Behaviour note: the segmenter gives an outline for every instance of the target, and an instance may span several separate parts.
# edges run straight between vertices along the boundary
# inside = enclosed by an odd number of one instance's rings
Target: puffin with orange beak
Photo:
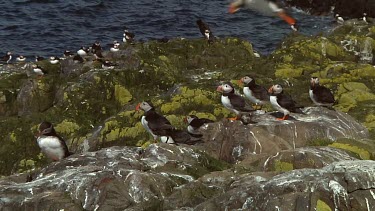
[[[242,113],[255,111],[253,110],[255,109],[250,108],[246,103],[245,99],[239,95],[235,94],[235,90],[233,86],[230,82],[227,82],[222,85],[217,87],[217,91],[222,92],[221,101],[224,107],[233,112],[236,114],[236,118],[230,118],[230,120],[237,120],[241,119]]]
[[[283,117],[281,118],[276,118],[279,120],[286,120],[288,119],[291,112],[296,113],[304,113],[297,107],[296,106],[296,102],[288,95],[283,93],[283,88],[280,84],[276,84],[276,85],[271,86],[268,91],[270,95],[270,102],[273,107],[273,108],[282,113],[283,113]]]
[[[188,122],[188,125],[187,130],[189,134],[193,137],[195,137],[199,138],[203,136],[199,131],[200,128],[206,124],[215,122],[211,120],[206,118],[200,118],[195,115],[189,115],[184,119],[187,124]]]
[[[139,103],[136,107],[136,111],[142,110],[145,112],[141,119],[141,123],[146,130],[153,136],[155,143],[156,143],[158,138],[160,137],[161,142],[170,144],[183,143],[187,142],[191,139],[187,132],[179,130],[172,126],[168,119],[161,115],[156,112],[154,107],[152,103],[144,101],[145,102]]]
[[[298,29],[296,25],[296,21],[294,18],[287,14],[285,10],[276,3],[276,0],[235,0],[230,4],[229,9],[229,13],[233,14],[233,13],[237,12],[240,8],[245,7],[254,10],[258,11],[266,15],[276,16],[274,15],[276,15],[282,19],[289,24],[293,31],[298,31]]]
[[[267,104],[265,103],[269,102],[269,95],[266,88],[257,84],[256,83],[254,78],[249,76],[245,76],[240,79],[239,83],[244,85],[243,90],[243,92],[246,98],[248,99],[257,106],[259,105],[261,110],[262,105]]]

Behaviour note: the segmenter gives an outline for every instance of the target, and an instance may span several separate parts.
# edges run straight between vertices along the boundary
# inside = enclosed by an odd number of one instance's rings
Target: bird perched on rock
[[[39,131],[37,139],[38,144],[42,151],[46,156],[54,161],[58,161],[69,156],[71,154],[70,153],[66,144],[64,140],[58,135],[57,134],[53,126],[50,122],[42,122],[39,126]]]
[[[185,118],[185,122],[189,123],[188,124],[187,130],[190,135],[197,138],[201,138],[203,136],[200,132],[199,129],[204,125],[209,123],[213,123],[214,121],[211,120],[206,118],[200,118],[194,115],[189,115]]]
[[[196,21],[197,24],[199,28],[201,33],[208,42],[209,43],[213,43],[214,39],[214,37],[212,33],[212,32],[207,24],[200,19]]]
[[[129,43],[131,44],[134,40],[135,34],[130,32],[129,31],[127,28],[125,28],[123,36],[123,42],[125,43]]]
[[[238,11],[241,7],[246,7],[260,12],[267,15],[276,15],[280,17],[282,19],[289,24],[293,31],[297,31],[298,29],[296,25],[296,20],[292,17],[286,13],[285,9],[283,9],[279,4],[278,6],[277,1],[273,0],[234,0],[230,5],[229,9],[229,13],[233,14],[234,13]]]
[[[88,50],[84,47],[82,46],[77,52],[78,55],[81,56],[86,56],[88,52]]]
[[[189,142],[190,138],[189,134],[184,131],[179,130],[172,126],[168,119],[161,115],[156,112],[154,107],[152,103],[144,101],[145,102],[139,103],[136,107],[136,111],[142,110],[145,112],[141,119],[141,123],[146,130],[153,136],[155,143],[160,136],[161,141],[165,143],[175,144],[176,143],[182,143]]]
[[[255,79],[249,76],[246,76],[240,79],[240,84],[244,84],[244,86],[243,91],[246,98],[248,99],[257,106],[259,105],[261,110],[262,105],[267,104],[265,103],[269,102],[269,95],[267,89],[257,84],[256,85]]]
[[[283,87],[279,84],[278,84],[271,86],[268,90],[270,94],[270,102],[273,107],[273,108],[282,113],[283,113],[283,117],[281,118],[276,118],[279,120],[286,120],[288,119],[291,112],[296,113],[304,113],[296,106],[296,102],[288,95],[283,93]]]
[[[342,25],[343,23],[344,25],[345,20],[344,22],[343,16],[342,18],[339,14],[335,14],[335,18],[337,23]]]
[[[315,105],[320,106],[332,107],[335,102],[334,96],[331,91],[327,88],[319,84],[319,78],[317,77],[312,77],[310,81],[310,85],[309,94],[310,98],[313,102]]]
[[[235,90],[233,86],[230,82],[227,82],[222,85],[217,87],[217,91],[222,92],[221,101],[224,107],[233,112],[236,114],[236,118],[230,118],[230,120],[237,120],[241,119],[243,113],[246,112],[251,112],[255,110],[251,108],[251,107],[247,105],[245,99],[239,95],[235,94]]]
[[[56,57],[57,56],[53,56],[49,58],[51,59],[49,60],[51,64],[58,64],[60,62],[60,58]]]
[[[10,52],[7,52],[1,59],[1,61],[6,63],[9,64],[12,59],[12,52],[8,51]]]
[[[110,49],[111,52],[117,52],[120,50],[119,46],[120,48],[120,43],[118,41],[114,41],[112,47]]]
[[[102,51],[101,43],[98,41],[96,41],[91,47],[91,52],[95,54],[97,51]]]
[[[26,61],[26,57],[22,56],[23,55],[19,55],[16,59],[17,62],[25,62]]]
[[[43,68],[38,65],[34,64],[33,66],[32,64],[33,71],[39,78],[43,77],[46,73],[46,72]]]

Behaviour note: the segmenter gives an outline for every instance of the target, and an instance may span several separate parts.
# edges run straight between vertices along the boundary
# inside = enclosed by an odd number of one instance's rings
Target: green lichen
[[[353,153],[357,155],[357,157],[358,157],[363,160],[367,160],[371,159],[371,154],[366,150],[362,148],[355,146],[349,145],[351,144],[339,143],[333,143],[329,145],[328,146],[345,150]]]
[[[131,99],[132,101],[132,96],[130,92],[124,87],[120,85],[115,85],[114,88],[115,98],[120,104],[122,106],[126,105]]]
[[[329,139],[313,139],[315,140],[310,140],[308,143],[309,146],[327,146],[332,143],[333,143],[333,141]]]
[[[65,120],[64,121],[60,123],[55,126],[55,130],[60,133],[62,133],[68,135],[72,134],[78,130],[79,130],[80,126],[76,123],[71,121]]]
[[[276,160],[274,164],[275,171],[280,172],[284,172],[293,170],[294,168],[293,164],[288,162],[284,162],[279,160]]]
[[[332,211],[332,209],[323,201],[319,199],[317,202],[316,209],[316,211]]]
[[[303,72],[303,69],[297,68],[279,68],[281,69],[276,69],[275,76],[275,77],[280,78],[286,78],[284,79],[291,78],[296,78],[301,76]]]

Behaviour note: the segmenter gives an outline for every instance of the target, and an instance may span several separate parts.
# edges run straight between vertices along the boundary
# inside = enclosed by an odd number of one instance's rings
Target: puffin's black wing
[[[159,135],[165,135],[166,130],[173,130],[174,128],[171,124],[168,119],[167,119],[163,116],[155,112],[153,112],[148,115],[146,115],[146,120],[148,123],[148,127],[152,130],[154,134]]]
[[[240,96],[235,94],[232,94],[228,95],[230,102],[234,109],[241,111],[246,112],[254,111],[254,109],[247,107],[245,100]]]
[[[63,138],[58,135],[55,136],[58,138],[58,139],[64,150],[64,158],[69,156],[70,155],[72,154],[70,153],[66,144],[66,143]]]
[[[252,92],[253,92],[255,97],[258,99],[262,100],[263,101],[269,101],[269,94],[266,88],[263,87],[259,85],[256,85],[256,86],[252,88]]]
[[[314,96],[318,102],[330,103],[334,103],[335,101],[334,96],[331,91],[327,88],[323,86],[316,86],[313,90]]]
[[[296,107],[295,103],[292,98],[288,95],[284,94],[279,94],[277,97],[277,102],[281,107],[293,112],[294,111]]]
[[[205,30],[210,30],[209,26],[204,22],[200,19],[198,20],[196,21],[198,22],[196,22],[199,28],[202,35],[205,36]]]
[[[204,118],[200,118],[198,119],[193,119],[190,123],[191,126],[195,128],[199,128],[203,125],[207,123],[211,123],[215,122],[209,119]]]

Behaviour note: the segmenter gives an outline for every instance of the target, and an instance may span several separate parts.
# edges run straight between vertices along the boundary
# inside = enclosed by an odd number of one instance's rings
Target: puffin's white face
[[[310,81],[310,82],[312,86],[320,84],[319,83],[319,78],[315,77],[312,77]]]
[[[186,118],[187,123],[190,124],[193,120],[197,118],[195,115],[188,115]]]
[[[234,88],[230,85],[228,84],[223,84],[222,87],[222,89],[224,93],[228,93],[232,92]]]
[[[145,102],[144,102],[140,103],[140,104],[139,108],[146,112],[152,109],[152,107],[149,103]]]
[[[277,85],[274,85],[269,89],[269,93],[274,94],[280,94],[283,90],[282,86],[279,84],[275,84]]]
[[[246,76],[242,78],[242,82],[246,84],[250,83],[250,82],[254,80],[250,77],[248,76]]]

